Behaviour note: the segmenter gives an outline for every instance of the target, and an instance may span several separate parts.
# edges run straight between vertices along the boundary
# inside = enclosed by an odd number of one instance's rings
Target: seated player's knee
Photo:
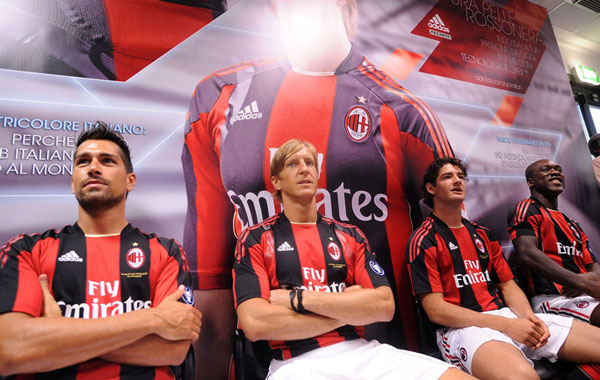
[[[514,366],[510,366],[510,370],[507,370],[504,377],[501,378],[504,380],[512,380],[516,379],[525,380],[538,380],[540,379],[535,370],[528,362],[524,361]]]

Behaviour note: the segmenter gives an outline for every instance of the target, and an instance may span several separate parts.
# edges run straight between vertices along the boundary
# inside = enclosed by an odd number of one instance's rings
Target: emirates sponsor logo
[[[457,274],[453,275],[455,282],[456,287],[460,289],[465,286],[488,282],[492,281],[491,280],[488,270],[482,272],[480,266],[480,262],[477,260],[463,260],[465,268],[465,270],[469,273],[465,274]]]
[[[302,272],[305,285],[298,287],[302,289],[307,290],[323,292],[343,292],[346,287],[345,283],[341,283],[333,282],[330,284],[325,283],[325,269],[316,269],[312,267],[302,267]]]
[[[90,303],[68,304],[61,300],[57,302],[61,308],[65,317],[74,318],[92,319],[108,317],[146,308],[152,307],[152,301],[146,300],[137,300],[130,297],[123,301],[119,299],[112,300],[119,297],[120,281],[94,281],[88,280],[87,285],[87,295],[93,297]]]
[[[380,193],[376,195],[364,190],[350,191],[343,182],[333,192],[321,188],[317,190],[317,209],[325,216],[342,222],[355,221],[372,221],[383,222],[388,218],[387,195]],[[269,191],[265,190],[256,193],[250,192],[243,194],[238,194],[230,189],[227,194],[237,210],[239,224],[235,232],[240,232],[238,228],[245,228],[261,222],[276,213],[275,203]]]
[[[577,249],[576,248],[576,242],[573,242],[573,245],[571,246],[564,245],[559,242],[557,242],[557,253],[560,255],[574,256],[583,257],[583,255],[581,251]]]

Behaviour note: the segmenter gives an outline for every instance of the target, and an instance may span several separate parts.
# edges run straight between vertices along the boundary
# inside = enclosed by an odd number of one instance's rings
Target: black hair
[[[589,139],[588,143],[588,147],[590,152],[594,157],[598,157],[600,154],[600,133],[594,135]]]
[[[77,148],[84,142],[88,140],[107,140],[113,142],[119,146],[122,152],[122,157],[128,174],[133,172],[133,167],[131,161],[131,156],[129,147],[127,142],[121,134],[110,129],[106,123],[102,121],[97,121],[95,126],[81,133],[78,138],[76,145]]]
[[[433,208],[433,195],[427,191],[426,184],[430,183],[435,186],[437,178],[442,167],[447,164],[450,164],[461,169],[466,178],[467,174],[467,167],[465,163],[461,160],[453,157],[446,157],[444,158],[439,158],[429,165],[426,170],[424,176],[422,186],[423,196],[423,200],[425,204],[432,208]]]

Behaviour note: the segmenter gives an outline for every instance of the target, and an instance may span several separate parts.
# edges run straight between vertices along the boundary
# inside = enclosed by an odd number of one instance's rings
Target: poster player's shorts
[[[374,340],[355,339],[357,340],[346,341],[313,350],[287,360],[272,360],[269,369],[267,380],[277,380],[284,379],[288,380],[335,379],[380,379],[385,380],[410,379],[419,380],[438,379],[444,372],[453,367],[437,359],[417,353],[398,349],[390,345],[380,343]]]
[[[572,318],[546,314],[536,314],[548,327],[550,334],[548,341],[544,346],[534,350],[523,344],[515,341],[506,334],[489,328],[470,327],[462,328],[443,328],[437,330],[437,343],[444,359],[448,362],[457,366],[470,373],[473,357],[479,347],[485,343],[494,340],[508,343],[519,349],[533,367],[533,360],[545,358],[552,362],[556,362],[558,352],[564,343],[570,331],[573,322]],[[501,309],[485,312],[485,314],[491,314],[511,318],[518,318],[509,308],[505,307]]]
[[[580,296],[571,298],[559,295],[539,295],[532,298],[532,305],[534,312],[560,315],[570,317],[589,323],[591,314],[600,302],[594,298],[584,294]]]

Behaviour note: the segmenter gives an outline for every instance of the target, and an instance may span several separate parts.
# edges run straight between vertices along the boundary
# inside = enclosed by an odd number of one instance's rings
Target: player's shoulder
[[[183,250],[182,245],[174,238],[162,236],[154,232],[147,232],[140,228],[129,225],[123,230],[122,235],[136,236],[147,241],[155,241],[167,251],[170,256],[182,254]]]
[[[471,225],[477,232],[479,234],[491,241],[498,241],[498,240],[495,234],[491,229],[476,222],[467,219],[463,219],[463,224],[467,223]]]
[[[202,79],[196,86],[196,91],[209,87],[216,87],[221,88],[226,85],[237,85],[257,75],[263,75],[272,72],[281,68],[282,57],[273,57],[243,62],[216,71]]]
[[[358,226],[349,223],[345,223],[325,216],[320,216],[320,222],[330,226],[334,231],[338,231],[346,234],[352,237],[359,242],[362,242],[366,240],[366,236]]]
[[[535,199],[531,198],[527,198],[518,202],[510,209],[507,217],[509,226],[518,224],[524,221],[531,216],[540,214],[540,209]]]
[[[265,219],[261,222],[249,227],[245,228],[240,235],[238,239],[241,243],[247,245],[251,246],[260,243],[262,239],[262,235],[271,231],[275,228],[276,223],[281,221],[281,214],[277,214]]]
[[[11,251],[18,255],[21,251],[32,251],[36,245],[44,242],[48,240],[58,240],[61,234],[69,234],[74,233],[74,226],[68,225],[60,229],[51,228],[43,232],[37,233],[26,233],[12,237],[0,249],[0,255]]]

